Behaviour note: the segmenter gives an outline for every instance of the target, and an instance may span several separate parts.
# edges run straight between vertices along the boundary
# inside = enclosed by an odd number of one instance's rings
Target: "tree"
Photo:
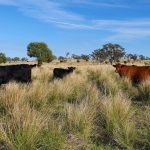
[[[77,60],[81,59],[81,56],[74,54],[73,53],[71,57],[74,59],[78,59]]]
[[[92,59],[94,59],[100,62],[104,62],[107,58],[107,54],[105,50],[101,49],[97,49],[93,51],[91,55]]]
[[[136,60],[138,56],[135,54],[127,54],[127,58],[129,59],[133,59],[135,61]]]
[[[119,61],[120,58],[124,57],[125,53],[124,48],[117,44],[113,44],[109,43],[104,45],[103,46],[100,50],[100,48],[93,51],[91,55],[93,59],[98,60],[96,61],[102,62],[106,61],[107,58],[110,62],[111,64],[113,61],[117,61],[115,62]]]
[[[8,62],[12,61],[12,58],[8,57],[6,57],[6,58]]]
[[[79,64],[81,57],[81,56],[74,54],[73,53],[71,57],[77,61]]]
[[[132,54],[134,55],[130,58],[133,59],[135,62],[137,60],[138,56],[136,54]]]
[[[6,63],[7,59],[4,53],[0,53],[0,63]]]
[[[68,51],[66,54],[66,57],[67,59],[70,53]]]
[[[143,55],[139,55],[139,59],[141,60],[145,60],[145,56]]]
[[[59,56],[58,59],[60,62],[67,62],[67,59],[64,57],[63,56]]]
[[[44,62],[51,62],[53,59],[53,55],[51,50],[49,49],[47,44],[43,42],[31,42],[27,47],[27,54],[29,57],[33,57],[37,58],[38,64],[41,65],[43,61]]]
[[[21,61],[28,61],[28,58],[23,57],[22,59],[21,57]]]
[[[125,51],[123,47],[118,44],[113,44],[109,43],[104,45],[103,46],[102,50],[107,53],[107,55],[108,59],[112,59],[113,61],[117,61],[121,58],[125,56]]]
[[[20,61],[20,58],[19,57],[15,57],[11,59],[14,61]]]
[[[82,59],[86,61],[89,61],[90,57],[91,56],[87,55],[82,54],[81,56],[81,60]]]

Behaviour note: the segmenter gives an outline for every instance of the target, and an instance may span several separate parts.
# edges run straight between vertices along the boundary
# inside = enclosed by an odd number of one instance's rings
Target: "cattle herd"
[[[31,78],[31,72],[32,68],[37,66],[36,64],[32,65],[24,64],[21,64],[17,65],[12,65],[4,66],[0,66],[0,85],[8,83],[8,82],[13,80],[19,82],[28,83],[32,81]],[[117,64],[112,66],[116,68],[115,72],[119,74],[121,78],[122,77],[125,77],[129,79],[133,84],[137,84],[147,80],[150,79],[150,66],[137,66],[133,65],[129,66],[127,65]],[[53,73],[53,78],[56,79],[61,79],[67,75],[73,72],[76,68],[77,67],[68,67],[67,69],[59,68],[54,68]]]
[[[25,83],[30,83],[32,81],[31,78],[31,72],[32,68],[37,66],[39,66],[35,64],[33,65],[23,64],[20,64],[16,65],[12,65],[4,66],[0,66],[0,85],[3,84],[5,84],[11,81],[15,81]],[[53,73],[53,78],[59,78],[61,79],[67,75],[73,72],[76,68],[74,67],[68,67],[68,69],[58,68],[54,68]]]

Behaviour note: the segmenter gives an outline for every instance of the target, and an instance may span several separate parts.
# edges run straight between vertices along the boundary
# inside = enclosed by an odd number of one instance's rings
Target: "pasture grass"
[[[137,100],[141,101],[144,102],[142,101],[149,102],[150,102],[150,82],[148,81],[145,82],[141,84],[137,86],[139,87],[136,89],[138,89],[138,93],[136,99]]]
[[[0,86],[0,149],[24,150],[28,149],[57,150],[61,150],[65,149],[70,150],[101,150],[105,149],[109,150],[126,149],[132,150],[141,149],[149,149],[150,147],[150,100],[150,83],[146,82],[135,87],[126,79],[122,79],[114,72],[114,68],[109,65],[100,65],[88,63],[75,63],[70,62],[66,63],[57,63],[45,64],[39,68],[34,68],[32,71],[32,83],[28,84],[24,84],[13,82]],[[72,65],[78,69],[73,73],[60,80],[59,79],[53,80],[53,68],[58,67],[66,68]]]
[[[120,90],[120,89],[116,82],[116,77],[113,72],[112,69],[107,66],[105,67],[101,67],[101,69],[97,68],[97,70],[90,70],[89,69],[88,74],[89,72],[88,77],[90,81],[94,81],[96,84],[101,93],[106,96],[111,95],[111,96],[115,96]]]

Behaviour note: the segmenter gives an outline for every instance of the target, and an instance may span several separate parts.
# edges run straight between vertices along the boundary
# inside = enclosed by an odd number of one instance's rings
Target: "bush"
[[[124,61],[124,64],[127,64],[127,61]]]
[[[67,62],[67,59],[60,59],[60,63],[64,63]]]
[[[80,61],[80,59],[77,59],[77,63],[81,62]]]
[[[105,61],[105,64],[108,64],[108,61]]]

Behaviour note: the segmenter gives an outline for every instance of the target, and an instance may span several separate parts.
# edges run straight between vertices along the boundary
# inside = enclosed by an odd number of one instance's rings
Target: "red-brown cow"
[[[150,79],[150,66],[136,66],[134,65],[130,66],[119,64],[115,64],[117,65],[112,65],[117,69],[114,71],[120,75],[120,77],[127,77],[130,81],[131,79],[132,83],[140,83],[149,79]]]

